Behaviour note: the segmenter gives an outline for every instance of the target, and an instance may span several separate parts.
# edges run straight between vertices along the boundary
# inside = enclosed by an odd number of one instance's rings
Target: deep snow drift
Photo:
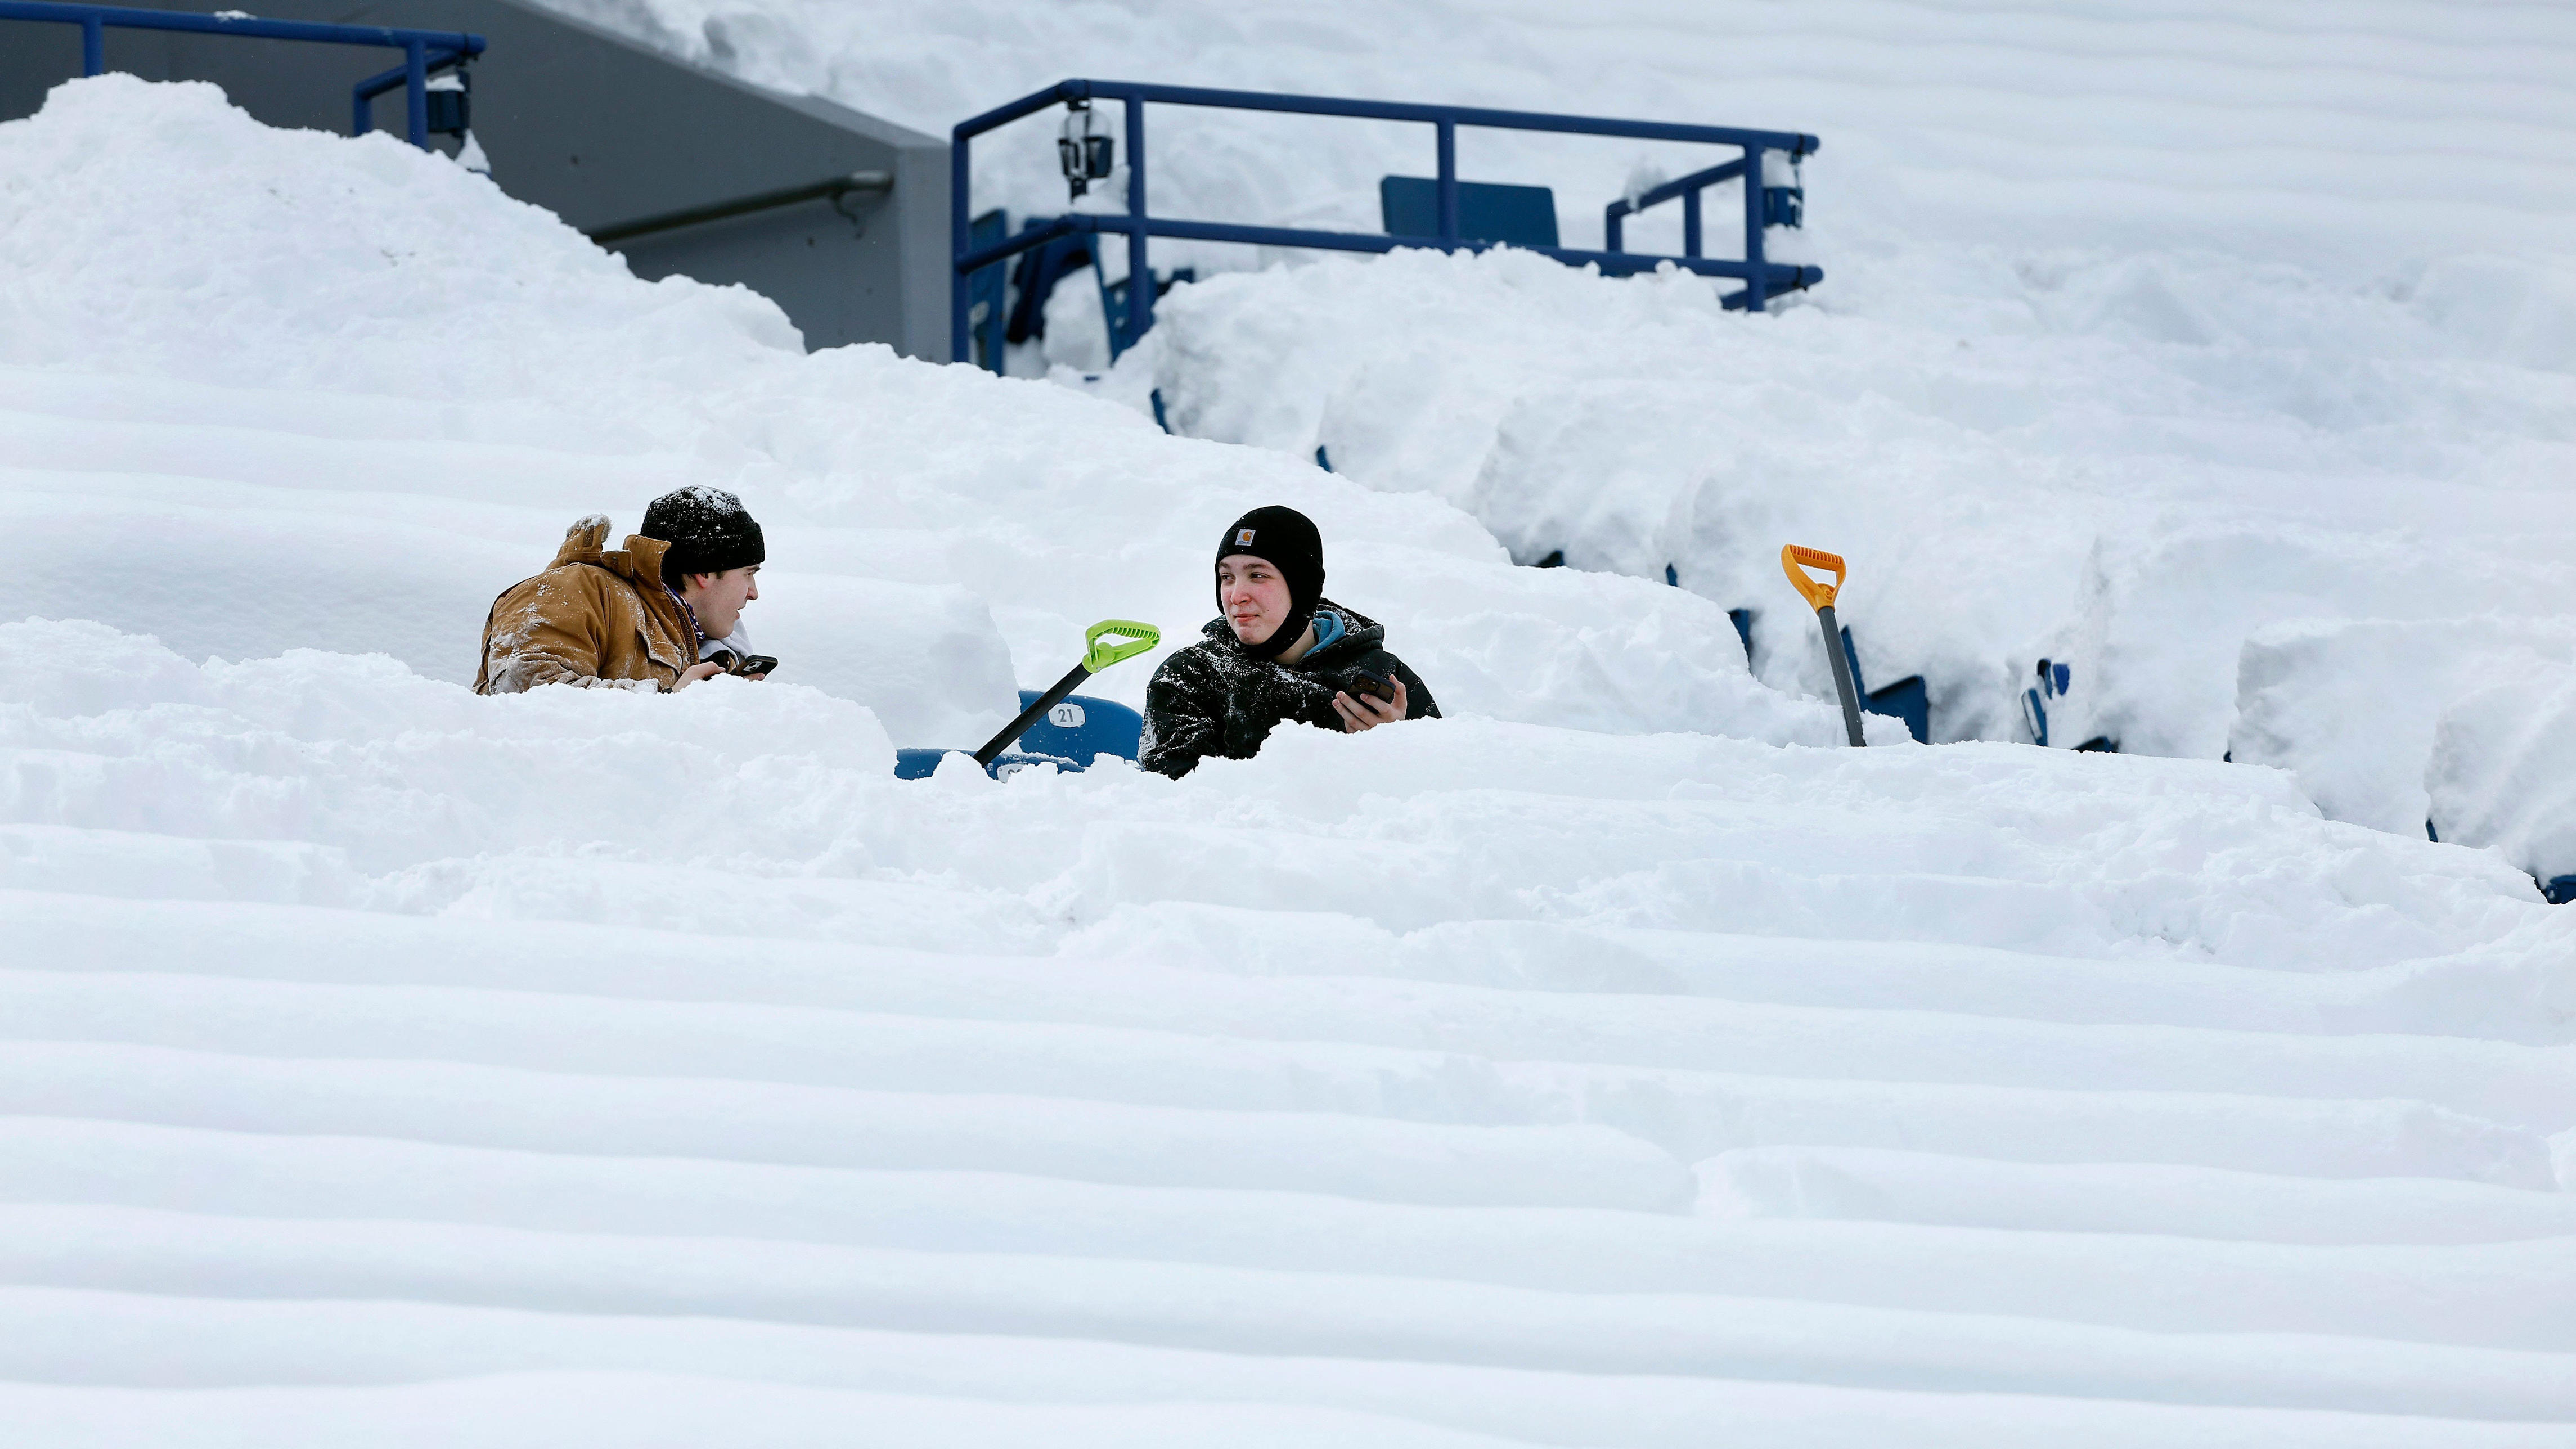
[[[1372,491],[1264,450],[1168,438],[1115,404],[858,349],[806,358],[756,297],[628,276],[549,219],[398,143],[264,132],[205,90],[106,78],[65,87],[39,119],[0,127],[0,556],[35,618],[0,632],[0,1423],[29,1445],[935,1443],[1814,1445],[2558,1445],[2576,1414],[2576,925],[2498,855],[2325,820],[2281,770],[1987,745],[1841,750],[1826,710],[1753,681],[1714,602],[1611,574],[1513,568],[1492,536],[1439,498]],[[1209,527],[1276,498],[1324,521],[1336,592],[1379,615],[1459,717],[1341,738],[1301,730],[1177,783],[1123,769],[893,781],[894,743],[971,737],[1105,614],[1203,618]],[[750,620],[788,669],[663,698],[565,690],[480,700],[458,685],[490,595],[543,561],[565,522],[689,481],[736,489],[765,523],[774,561]],[[1132,699],[1152,661],[1103,678]]]

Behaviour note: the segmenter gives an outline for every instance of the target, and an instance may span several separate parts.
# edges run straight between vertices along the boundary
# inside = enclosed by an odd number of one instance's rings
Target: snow
[[[1748,672],[1694,564],[1683,589],[1606,570],[1514,568],[1498,535],[1440,488],[1329,474],[1279,449],[1165,436],[1118,401],[852,348],[807,356],[767,302],[679,280],[648,284],[481,178],[376,137],[263,130],[202,87],[82,80],[0,133],[0,1416],[12,1444],[2549,1445],[2576,1423],[2576,913],[2541,905],[2519,851],[2556,848],[2570,686],[2549,638],[2500,622],[2524,655],[2488,650],[2384,742],[2291,689],[2346,654],[2401,680],[2478,644],[2483,612],[2536,613],[2566,556],[2511,506],[2549,496],[2553,382],[2521,362],[2431,390],[2388,353],[2317,384],[2325,416],[2303,433],[2256,407],[2233,434],[2074,366],[2099,336],[2040,332],[1965,384],[1886,393],[1889,351],[1957,340],[1917,322],[1799,307],[1749,327],[1668,278],[1617,289],[1522,257],[1237,276],[1195,290],[1307,287],[1328,322],[1352,295],[1430,311],[1513,294],[1538,318],[1632,298],[1639,353],[1790,370],[1918,439],[1922,479],[1981,428],[2005,463],[2079,456],[2154,419],[2216,457],[2252,439],[2280,475],[2261,498],[2296,499],[2304,454],[2456,453],[2468,485],[2353,491],[2376,532],[2333,533],[2311,514],[2140,531],[2064,566],[2092,570],[2100,667],[2141,648],[2117,621],[2189,600],[2158,560],[2302,540],[2285,592],[2341,600],[2337,559],[2383,558],[2414,614],[2292,631],[2244,596],[2205,602],[2271,671],[2225,669],[2285,768],[1990,742],[1842,749],[1837,716],[1797,684],[1803,643],[1784,596],[1769,601]],[[1333,591],[1386,622],[1452,716],[1344,737],[1290,729],[1178,782],[1108,765],[891,776],[897,743],[972,743],[1106,615],[1154,620],[1184,643],[1207,610],[1211,528],[1283,500],[1322,524]],[[493,595],[549,558],[570,519],[687,485],[736,492],[771,548],[749,618],[786,662],[670,696],[462,687]],[[1940,634],[1868,540],[1903,524],[1861,511],[1851,605],[1873,683]],[[2008,512],[1962,493],[1944,614],[2046,639],[1991,579]],[[2500,12],[2495,107],[2541,113],[2547,16]],[[1276,43],[1239,52],[1311,67],[1350,22],[1202,17]],[[728,12],[738,64],[851,12]],[[2488,175],[2546,176],[2519,130],[2457,175],[2407,171],[2420,201]],[[2415,807],[2504,844],[2476,849],[2320,812]],[[1012,12],[1026,63],[1087,18],[1116,30],[1127,11]],[[1234,346],[1193,405],[1264,417]],[[1540,20],[1501,10],[1469,43],[1542,60]],[[1283,348],[1277,406],[1301,417],[1328,358]],[[1358,393],[1343,418],[1399,456],[1422,440]],[[888,34],[884,56],[1003,13],[971,7]],[[2036,374],[2092,407],[2001,421]],[[2454,566],[2473,544],[2520,562],[2523,593]],[[1811,487],[1742,526],[1774,554]],[[1663,525],[1603,493],[1600,537]],[[2523,320],[2487,318],[2495,346],[2556,346]],[[2391,369],[2386,389],[2329,407],[2333,381]],[[2082,52],[2089,22],[2016,20]],[[2332,230],[2351,212],[2282,205],[2267,214]],[[1151,656],[1100,677],[1133,702]]]
[[[2576,618],[2531,619],[2491,614],[2476,618],[2338,621],[2300,620],[2256,631],[2242,652],[2238,685],[2239,714],[2228,743],[2235,760],[2286,767],[2327,815],[2401,833],[2419,828],[2432,815],[2427,774],[2438,729],[2453,706],[2482,689],[2545,677],[2576,663]]]
[[[2543,881],[2576,875],[2576,668],[2563,663],[2495,683],[2458,701],[2442,714],[2425,774],[2434,830],[2448,829],[2454,839],[2483,843]]]
[[[1670,564],[1685,589],[1755,613],[1756,668],[1791,689],[1829,690],[1813,629],[1778,570],[1781,543],[1828,547],[1853,563],[1843,605],[1869,682],[1925,675],[1937,737],[2023,738],[2016,698],[2041,657],[2071,665],[2072,696],[2050,701],[2052,744],[2108,736],[2129,752],[2218,758],[2229,741],[2242,640],[2284,619],[2531,614],[2576,586],[2576,535],[2565,522],[2576,372],[2511,376],[2386,298],[2324,298],[2292,278],[2298,304],[2363,333],[2352,341],[2259,336],[2294,326],[2259,289],[2203,336],[2126,337],[2101,311],[2183,300],[2218,282],[2218,268],[2130,258],[2030,281],[1996,268],[1990,321],[1902,316],[1828,295],[1760,321],[1720,312],[1711,286],[1683,275],[1612,282],[1526,255],[1407,255],[1220,276],[1167,297],[1155,347],[1126,360],[1153,375],[1178,430],[1308,456],[1321,444],[1339,472],[1379,487],[1444,497],[1480,518],[1526,563],[1562,548],[1569,565],[1659,579]]]
[[[0,978],[7,1289],[46,1335],[0,1336],[0,1371],[42,1442],[312,1435],[393,1404],[476,1428],[566,1375],[642,1375],[631,1398],[693,1415],[801,1413],[806,1393],[922,1395],[920,1439],[963,1436],[1016,1403],[1118,1405],[1125,1429],[1228,1442],[1274,1415],[1319,1438],[1344,1414],[1392,1415],[1384,1434],[1664,1443],[1655,1422],[1772,1414],[1806,1443],[1856,1442],[1893,1416],[1960,1415],[1961,1436],[2227,1431],[2309,1442],[2546,1442],[2494,1419],[2564,1420],[2571,1223],[2549,1140],[2571,1129],[2567,926],[2488,856],[2319,821],[2278,773],[1979,746],[1859,752],[1457,720],[1341,741],[1301,732],[1175,785],[1125,770],[897,783],[854,707],[797,686],[719,682],[667,700],[555,690],[483,701],[380,660],[323,655],[195,666],[137,644],[111,677],[56,677],[43,663],[110,650],[96,625],[10,629],[12,797],[5,882],[20,965]],[[615,1410],[582,1409],[604,1442],[658,1442]]]
[[[2249,257],[2153,246],[2137,229],[2086,249],[1941,234],[1936,214],[1908,251],[1871,215],[1818,222],[1829,282],[1760,320],[1722,313],[1712,285],[1681,274],[1614,282],[1522,255],[1389,257],[1220,274],[1168,297],[1157,334],[1105,388],[1128,398],[1157,387],[1177,430],[1307,457],[1323,447],[1337,471],[1382,489],[1443,497],[1485,522],[1523,563],[1561,550],[1569,566],[1662,578],[1754,616],[1755,668],[1766,681],[1805,693],[1830,688],[1810,627],[1776,573],[1780,543],[1828,547],[1853,561],[1844,607],[1869,681],[1925,676],[1936,738],[2029,739],[2017,700],[2041,659],[2070,667],[2073,690],[2047,701],[2053,745],[2108,739],[2127,752],[2216,758],[2267,711],[2322,707],[2316,693],[2400,716],[2448,690],[2450,664],[2283,683],[2303,704],[2243,692],[2267,678],[2265,631],[2492,616],[2471,654],[2508,652],[2576,589],[2570,479],[2576,477],[2576,279],[2562,247],[2385,254],[2366,267],[2300,246]],[[2462,812],[2462,841],[2523,850],[2530,831],[2475,809]],[[2318,795],[2331,815],[2383,825],[2399,814],[2382,793],[2368,802]],[[2251,757],[2317,773],[2327,762],[2261,751]]]
[[[1415,620],[1389,646],[1440,681],[1444,706],[1613,731],[1715,727],[1778,740],[1838,740],[1836,716],[1753,685],[1722,613],[1699,598],[1636,581],[1509,570],[1485,531],[1435,500],[1387,498],[1301,464],[1210,446],[1174,449],[1150,423],[1054,389],[910,365],[878,346],[805,357],[775,306],[749,292],[672,278],[646,287],[560,222],[401,142],[262,132],[202,85],[138,94],[135,81],[66,88],[12,139],[6,207],[0,261],[54,284],[19,288],[0,307],[0,359],[28,370],[12,395],[13,523],[0,557],[26,584],[20,608],[150,633],[187,653],[268,654],[298,646],[388,653],[436,679],[471,680],[474,636],[455,623],[549,561],[567,523],[606,510],[623,536],[652,497],[694,483],[740,493],[771,540],[762,601],[745,615],[785,673],[871,706],[902,744],[975,744],[1013,715],[1013,679],[1049,683],[1078,657],[1082,627],[1105,616],[1157,621],[1179,645],[1214,611],[1205,566],[1216,532],[1250,506],[1285,500],[1320,521],[1336,597]],[[1139,704],[1152,656],[1101,680],[1094,692]],[[142,223],[143,201],[193,222],[185,236]]]
[[[2576,669],[2576,619],[2490,615],[2464,619],[2299,621],[2258,631],[2244,646],[2239,683],[2240,713],[2230,741],[2235,760],[2288,768],[2327,815],[2394,831],[2425,828],[2440,839],[2486,846],[2544,882],[2576,871]]]
[[[1772,562],[1784,542],[1831,548],[1855,563],[1845,616],[1871,683],[1924,675],[1937,739],[2028,739],[2018,701],[2040,659],[2070,665],[2073,693],[2048,700],[2051,743],[2217,759],[2264,702],[2238,694],[2248,641],[2279,626],[2500,616],[2496,648],[2576,590],[2575,419],[2576,27],[2554,10],[2393,3],[2352,10],[2077,3],[1987,14],[1930,4],[1461,6],[1437,0],[1273,13],[1165,5],[952,5],[933,23],[884,7],[777,0],[554,0],[561,7],[769,86],[829,96],[931,131],[1066,76],[1100,76],[1800,129],[1826,147],[1804,167],[1810,231],[1771,233],[1774,255],[1823,264],[1828,281],[1764,321],[1718,314],[1710,284],[1681,277],[1608,282],[1525,257],[1366,259],[1157,241],[1156,259],[1208,277],[1169,296],[1155,337],[1095,390],[1141,408],[1156,387],[1180,432],[1313,457],[1374,488],[1451,500],[1529,563],[1561,549],[1570,566],[1680,582],[1724,607],[1752,609],[1760,677],[1790,690],[1826,693],[1825,667]],[[1376,179],[1430,166],[1424,128],[1159,107],[1152,114],[1154,207],[1165,214],[1377,230]],[[1461,144],[1465,175],[1554,186],[1568,245],[1595,245],[1602,202],[1719,158],[1684,147],[1470,129]],[[1042,131],[1051,115],[978,141],[976,204],[1044,214],[1066,205]],[[1090,288],[1057,293],[1044,356],[1070,384],[1108,364]],[[1630,220],[1633,248],[1678,250],[1677,207]],[[2400,694],[2440,693],[2436,678],[2407,676]]]

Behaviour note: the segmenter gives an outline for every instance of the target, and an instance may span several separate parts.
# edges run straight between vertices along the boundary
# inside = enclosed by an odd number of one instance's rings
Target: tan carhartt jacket
[[[549,569],[502,592],[492,607],[483,636],[483,657],[474,688],[480,695],[518,692],[550,683],[668,693],[697,655],[696,631],[680,602],[664,586],[660,574],[667,543],[630,534],[621,550],[603,551],[610,520],[594,514],[573,524]]]

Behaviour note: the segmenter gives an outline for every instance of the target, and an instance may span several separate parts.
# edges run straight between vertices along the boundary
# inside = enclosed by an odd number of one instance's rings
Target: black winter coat
[[[1340,733],[1345,726],[1332,701],[1363,668],[1401,680],[1407,694],[1409,720],[1440,715],[1422,679],[1383,646],[1384,627],[1326,599],[1318,607],[1342,616],[1347,632],[1289,666],[1250,655],[1222,617],[1204,626],[1205,640],[1168,656],[1158,669],[1148,689],[1139,762],[1142,767],[1177,778],[1191,771],[1203,757],[1252,758],[1277,724],[1295,720]]]

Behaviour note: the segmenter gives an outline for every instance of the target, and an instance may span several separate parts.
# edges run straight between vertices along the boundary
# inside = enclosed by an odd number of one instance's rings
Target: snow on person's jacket
[[[1325,614],[1339,616],[1341,632],[1290,666],[1254,656],[1244,648],[1222,617],[1204,626],[1205,640],[1167,656],[1148,687],[1139,765],[1176,778],[1188,773],[1203,757],[1252,758],[1276,725],[1293,720],[1340,733],[1345,725],[1332,703],[1335,692],[1350,692],[1353,679],[1362,669],[1399,679],[1406,689],[1409,719],[1439,716],[1432,694],[1417,674],[1384,647],[1385,630],[1377,623],[1326,598],[1315,610],[1320,634]]]
[[[621,688],[649,692],[671,691],[697,654],[696,630],[682,605],[662,583],[661,568],[667,542],[629,535],[622,550],[603,550],[610,521],[595,514],[572,525],[550,567],[504,592],[495,600],[484,631],[482,662],[473,688],[480,694],[514,693],[547,684]]]

